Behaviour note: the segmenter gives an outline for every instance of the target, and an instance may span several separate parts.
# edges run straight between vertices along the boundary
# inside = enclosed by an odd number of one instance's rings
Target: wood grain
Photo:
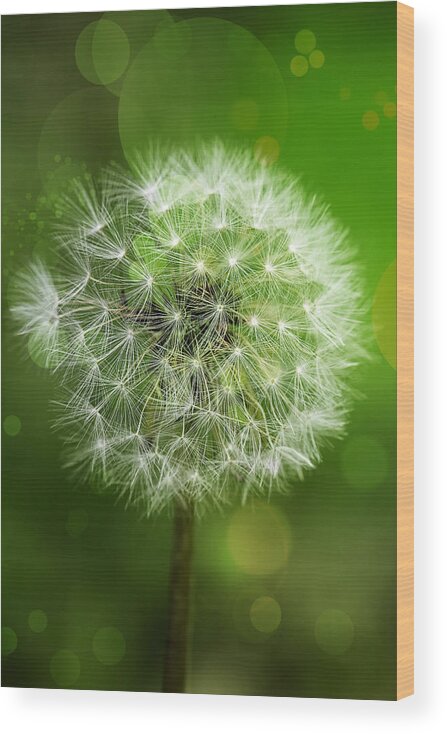
[[[413,279],[413,209],[414,205],[413,184],[413,119],[414,113],[413,98],[414,76],[414,9],[397,2],[397,419],[397,631],[397,677],[396,696],[398,700],[414,693],[414,580],[414,540],[413,535],[414,513],[413,484],[413,431],[414,427],[413,404],[413,303],[414,296]]]

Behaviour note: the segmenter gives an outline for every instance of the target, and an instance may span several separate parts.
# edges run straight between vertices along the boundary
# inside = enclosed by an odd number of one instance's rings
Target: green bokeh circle
[[[263,596],[257,598],[253,603],[250,609],[250,619],[253,626],[258,631],[266,634],[270,634],[278,628],[281,622],[282,613],[281,612],[281,608],[276,600],[270,596]]]
[[[119,662],[124,656],[126,647],[125,640],[121,632],[116,627],[103,627],[96,632],[93,641],[93,651],[96,658],[104,665],[113,665]]]
[[[1,632],[1,647],[2,655],[8,655],[15,651],[16,647],[17,649],[18,640],[17,636],[14,630],[10,627],[4,626]]]
[[[71,687],[79,678],[81,668],[79,658],[75,653],[68,649],[61,649],[52,657],[50,665],[50,671],[53,679],[59,687]]]
[[[110,84],[122,76],[129,62],[130,52],[129,42],[125,33],[119,25],[111,20],[103,19],[91,23],[83,29],[78,38],[75,50],[76,63],[83,76],[92,83],[105,85]]]
[[[128,39],[130,50],[129,63],[131,63],[144,45],[146,45],[156,32],[174,23],[168,11],[162,10],[152,10],[149,12],[143,10],[139,11],[110,11],[103,14],[102,19],[112,21],[120,26]],[[107,85],[107,89],[115,95],[120,96],[123,81],[125,73],[120,77]]]
[[[4,419],[3,426],[5,433],[10,436],[14,437],[20,432],[21,428],[21,421],[19,417],[14,415],[9,415]]]
[[[296,34],[295,39],[295,46],[298,51],[303,54],[309,54],[315,48],[316,44],[316,38],[314,33],[310,30],[306,29],[302,29]]]
[[[28,617],[28,624],[30,628],[33,632],[38,633],[42,632],[46,629],[48,622],[47,615],[42,609],[36,609],[31,611]]]

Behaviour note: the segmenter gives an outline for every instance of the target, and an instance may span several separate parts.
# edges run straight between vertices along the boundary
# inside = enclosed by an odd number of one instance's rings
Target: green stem
[[[185,692],[188,650],[190,579],[193,542],[194,509],[192,504],[183,504],[177,503],[175,507],[171,556],[169,591],[168,628],[165,653],[162,691],[180,693]]]

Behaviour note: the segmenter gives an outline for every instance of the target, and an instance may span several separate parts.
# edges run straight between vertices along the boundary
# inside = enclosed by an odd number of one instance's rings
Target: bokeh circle
[[[122,28],[115,22],[103,18],[87,25],[80,34],[77,40],[75,51],[76,62],[79,70],[84,77],[93,84],[108,85],[120,78],[126,69],[129,61],[130,53],[129,43],[126,35]]]
[[[105,665],[113,665],[119,662],[124,657],[126,646],[125,640],[121,632],[116,627],[110,626],[101,628],[95,633],[93,640],[93,652],[98,661]]]
[[[250,611],[250,619],[254,628],[260,632],[267,634],[273,633],[279,626],[281,622],[281,608],[277,601],[272,596],[263,596],[256,599],[251,606]]]

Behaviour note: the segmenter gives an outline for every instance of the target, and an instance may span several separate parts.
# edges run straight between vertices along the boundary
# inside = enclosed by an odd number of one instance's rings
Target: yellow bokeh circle
[[[325,56],[323,52],[318,49],[314,49],[316,50],[312,51],[309,57],[309,62],[311,67],[317,69],[321,68],[324,64],[325,60]]]
[[[390,101],[390,102],[385,103],[383,107],[383,112],[385,117],[392,118],[396,116],[396,105],[394,102]]]
[[[255,158],[257,160],[265,165],[269,165],[273,163],[278,159],[280,152],[280,147],[278,141],[274,138],[270,136],[261,136],[255,143],[254,150]]]
[[[374,131],[378,127],[380,120],[378,115],[376,111],[372,110],[367,110],[364,114],[362,118],[362,123],[365,129],[369,131]]]
[[[309,63],[306,57],[302,55],[298,55],[293,57],[290,63],[290,68],[292,72],[295,76],[300,77],[304,76],[307,72],[309,68]]]

